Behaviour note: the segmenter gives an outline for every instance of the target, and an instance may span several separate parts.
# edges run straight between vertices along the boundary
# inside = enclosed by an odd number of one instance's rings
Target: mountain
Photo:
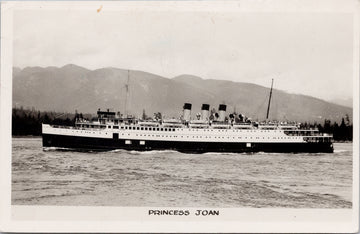
[[[352,107],[353,105],[353,99],[351,98],[346,98],[342,99],[338,98],[339,99],[335,99],[329,100],[329,102],[344,106],[348,107]]]
[[[13,106],[33,107],[40,110],[72,112],[76,110],[85,113],[95,113],[98,108],[106,109],[111,108],[116,111],[123,112],[125,107],[126,87],[127,80],[129,74],[129,92],[127,106],[128,112],[140,117],[144,109],[149,116],[156,112],[161,112],[168,117],[178,117],[182,111],[183,103],[188,102],[193,103],[192,114],[200,112],[201,104],[206,103],[210,104],[212,108],[217,108],[220,103],[228,104],[228,112],[233,112],[236,108],[236,112],[244,114],[255,119],[265,119],[269,93],[269,88],[253,84],[221,80],[205,79],[190,75],[182,75],[170,79],[142,71],[128,70],[109,67],[95,70],[89,70],[85,68],[70,64],[62,67],[28,67],[23,69],[13,68]],[[323,122],[325,118],[339,122],[346,113],[352,118],[352,108],[335,104],[309,96],[286,93],[280,90],[274,89],[271,103],[270,114],[270,119],[305,121],[312,121]]]

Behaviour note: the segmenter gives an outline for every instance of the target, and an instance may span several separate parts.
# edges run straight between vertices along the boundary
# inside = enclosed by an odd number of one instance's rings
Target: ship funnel
[[[201,119],[205,121],[209,119],[209,111],[210,105],[208,104],[202,104],[201,113]]]
[[[185,103],[183,107],[183,119],[186,121],[190,121],[191,114],[191,110],[192,104],[190,103]]]
[[[220,104],[219,107],[219,119],[217,120],[221,121],[225,121],[226,111],[226,105],[224,104]]]

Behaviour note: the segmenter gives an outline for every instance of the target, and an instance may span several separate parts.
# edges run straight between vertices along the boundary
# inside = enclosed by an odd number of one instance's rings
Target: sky
[[[244,12],[214,10],[194,11],[181,11],[133,10],[121,11],[111,10],[104,6],[99,13],[95,10],[15,10],[14,15],[13,37],[14,41],[13,61],[15,66],[22,68],[29,66],[62,66],[72,63],[92,70],[104,67],[113,67],[146,71],[169,78],[184,74],[189,74],[208,79],[219,79],[253,83],[269,87],[273,78],[275,88],[294,93],[309,95],[327,100],[352,98],[353,48],[353,32],[352,15],[345,13],[313,12]]]

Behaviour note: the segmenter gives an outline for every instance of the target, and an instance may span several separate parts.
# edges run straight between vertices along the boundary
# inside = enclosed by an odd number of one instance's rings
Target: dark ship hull
[[[43,134],[43,147],[55,147],[58,149],[67,149],[83,151],[109,151],[119,149],[140,151],[159,150],[173,150],[181,152],[192,153],[221,152],[233,153],[254,152],[299,153],[303,152],[312,153],[333,153],[333,146],[331,142],[306,142],[296,143],[252,142],[248,143],[240,142],[207,142],[183,141],[146,140],[146,144],[142,144],[143,141],[134,139],[125,139],[99,138],[91,137],[71,136],[51,134]],[[131,144],[128,143],[130,140]]]

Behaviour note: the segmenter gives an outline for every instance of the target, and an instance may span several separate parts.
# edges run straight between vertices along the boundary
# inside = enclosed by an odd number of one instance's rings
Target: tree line
[[[331,120],[325,119],[323,124],[318,123],[316,122],[311,124],[306,122],[301,124],[301,127],[305,129],[313,128],[317,128],[320,132],[325,133],[333,134],[333,137],[335,141],[352,141],[353,139],[353,125],[350,119],[349,115],[346,114],[342,119],[340,125],[336,122],[331,122]]]
[[[18,108],[13,108],[12,113],[12,135],[17,136],[24,136],[28,135],[39,136],[41,135],[41,124],[43,123],[48,124],[73,126],[75,123],[75,119],[78,117],[89,119],[93,119],[90,114],[67,113],[63,113],[52,111],[38,111],[33,108],[29,109],[25,109],[22,107]],[[305,122],[301,124],[301,128],[305,129],[316,128],[321,132],[326,133],[333,134],[334,140],[337,141],[352,141],[353,133],[353,126],[348,115],[347,115],[342,118],[340,125],[336,122],[332,122],[326,118],[323,124],[315,122],[311,123]],[[161,118],[161,114],[156,113],[160,116],[156,116]],[[145,115],[145,112],[142,114]]]
[[[47,124],[64,125],[72,126],[75,122],[75,114],[54,112],[55,111],[49,111],[41,112],[33,108],[29,109],[25,109],[22,107],[18,108],[12,108],[12,135],[17,136],[23,136],[27,135],[40,136],[42,129],[41,124],[43,123]]]

